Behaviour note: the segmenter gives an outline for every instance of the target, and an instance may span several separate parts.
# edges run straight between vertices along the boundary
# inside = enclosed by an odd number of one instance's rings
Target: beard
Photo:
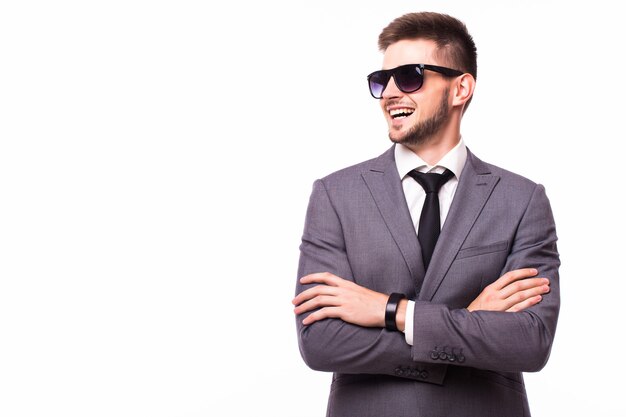
[[[431,117],[412,126],[406,134],[398,138],[393,138],[390,132],[389,136],[390,140],[395,143],[406,145],[423,145],[430,141],[441,129],[448,121],[450,117],[448,103],[449,87],[444,92],[439,103],[439,105],[435,112]]]

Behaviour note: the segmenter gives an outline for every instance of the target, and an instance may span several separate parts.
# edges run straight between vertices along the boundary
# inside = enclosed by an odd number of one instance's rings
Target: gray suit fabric
[[[335,319],[326,319],[307,326],[300,324],[306,314],[296,316],[299,346],[304,362],[313,369],[333,372],[327,417],[513,417],[530,415],[522,374],[540,370],[548,360],[556,328],[560,302],[558,270],[560,263],[556,245],[557,238],[551,209],[543,187],[517,175],[481,161],[470,152],[428,270],[424,271],[419,243],[410,216],[395,163],[393,146],[379,157],[339,171],[315,182],[308,207],[300,251],[298,277],[317,272],[329,272],[381,293],[401,292],[416,302],[414,317],[414,346],[407,345],[403,333],[357,326]],[[538,268],[540,276],[550,278],[551,290],[538,305],[518,313],[481,311],[469,313],[465,308],[489,284],[508,271],[526,267]],[[296,294],[311,287],[297,283]]]

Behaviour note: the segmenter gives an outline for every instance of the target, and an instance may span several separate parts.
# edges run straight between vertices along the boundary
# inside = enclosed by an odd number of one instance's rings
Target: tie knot
[[[416,170],[412,170],[407,174],[410,176],[416,181],[420,184],[426,193],[438,193],[439,189],[453,176],[452,172],[446,169],[443,174],[431,173],[423,173]]]

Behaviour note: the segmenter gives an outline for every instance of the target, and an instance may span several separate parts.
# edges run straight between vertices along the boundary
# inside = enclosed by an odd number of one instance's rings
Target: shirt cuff
[[[414,329],[413,325],[414,319],[414,313],[415,301],[408,300],[406,309],[405,324],[405,331],[404,329],[406,343],[412,346],[413,344],[413,335]]]

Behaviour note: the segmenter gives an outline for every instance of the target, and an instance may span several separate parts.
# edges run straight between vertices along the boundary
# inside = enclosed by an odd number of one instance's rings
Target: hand
[[[508,272],[491,284],[487,286],[471,304],[466,308],[470,311],[483,310],[497,311],[518,312],[530,307],[540,302],[542,298],[542,294],[549,293],[549,280],[546,278],[529,278],[536,276],[538,272],[535,268],[527,268],[515,270]]]
[[[322,284],[310,288],[297,295],[291,302],[296,306],[294,313],[301,314],[319,308],[304,319],[302,323],[308,325],[314,322],[328,318],[338,318],[346,322],[366,327],[385,327],[384,316],[388,295],[371,290],[327,272],[323,273],[316,273],[305,276],[300,279],[300,284],[308,284],[317,283]]]

